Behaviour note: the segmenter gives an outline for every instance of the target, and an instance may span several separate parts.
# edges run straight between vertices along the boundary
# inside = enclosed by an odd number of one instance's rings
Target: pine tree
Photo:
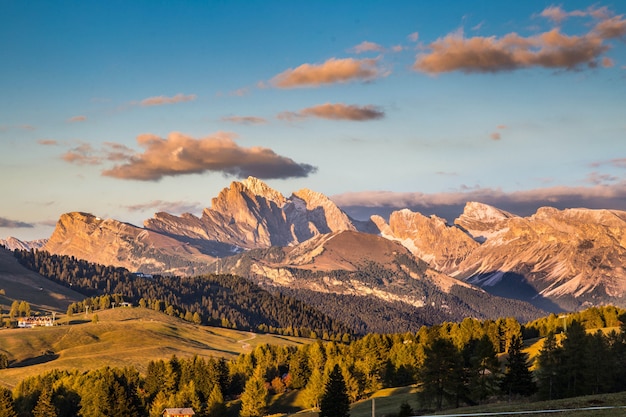
[[[350,404],[346,386],[341,370],[338,364],[336,364],[330,374],[320,401],[320,408],[319,417],[349,417],[350,413]]]
[[[246,382],[244,390],[241,396],[241,408],[240,415],[243,417],[256,417],[264,415],[268,402],[267,404],[268,391],[265,385],[265,381],[260,368],[256,368],[252,377]]]
[[[442,409],[444,398],[453,403],[457,403],[463,386],[463,376],[462,357],[459,351],[450,340],[442,338],[436,338],[424,349],[425,359],[419,377],[422,389],[418,395],[420,401],[423,405],[428,406],[434,402],[436,409]]]
[[[5,388],[0,386],[0,416],[7,417],[17,417],[17,413],[16,413],[14,408],[13,399],[11,391]]]
[[[51,394],[49,390],[44,390],[40,395],[36,405],[33,410],[33,417],[57,417],[57,411],[52,402]]]
[[[546,337],[542,348],[539,353],[537,360],[537,377],[539,385],[538,389],[540,397],[550,400],[556,398],[561,398],[563,395],[563,385],[559,376],[559,371],[562,361],[562,349],[558,346],[554,332],[550,331]]]
[[[226,407],[224,403],[223,395],[218,384],[215,384],[207,400],[206,409],[206,415],[213,417],[223,417],[226,413]]]
[[[523,345],[521,339],[514,335],[509,345],[506,369],[501,386],[503,392],[509,395],[518,394],[524,396],[529,396],[536,392],[537,388],[533,378],[532,373],[529,368],[528,355],[522,351]]]

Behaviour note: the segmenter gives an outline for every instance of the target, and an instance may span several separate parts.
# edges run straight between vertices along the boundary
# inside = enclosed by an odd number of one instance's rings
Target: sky
[[[480,201],[520,215],[530,215],[540,206],[600,208],[626,210],[626,2],[460,1],[118,1],[42,1],[0,0],[0,237],[11,236],[26,240],[49,237],[61,213],[81,211],[138,225],[158,212],[200,214],[229,183],[254,175],[287,196],[303,187],[322,192],[356,218],[403,208],[453,219],[467,201]]]

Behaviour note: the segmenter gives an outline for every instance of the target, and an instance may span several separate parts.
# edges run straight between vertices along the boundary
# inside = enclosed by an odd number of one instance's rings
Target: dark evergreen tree
[[[557,398],[562,398],[564,394],[564,386],[559,375],[562,361],[562,349],[558,346],[554,332],[550,332],[547,336],[537,358],[537,365],[538,369],[536,373],[538,382],[538,391],[541,398],[550,400]]]
[[[424,362],[418,378],[421,385],[421,390],[418,395],[418,399],[423,406],[430,407],[433,403],[437,410],[442,409],[444,399],[453,404],[457,404],[463,391],[463,366],[462,355],[450,340],[438,337],[431,342],[424,350]]]
[[[0,387],[0,416],[7,417],[18,417],[14,407],[13,397],[11,391],[1,386]]]
[[[486,334],[478,340],[472,340],[466,345],[465,349],[466,365],[469,395],[473,401],[480,402],[499,392],[500,364],[493,344],[488,336]]]
[[[579,321],[573,320],[568,326],[565,336],[562,342],[562,348],[563,360],[561,368],[559,372],[564,378],[565,390],[565,396],[569,397],[583,395],[587,393],[587,382],[585,379],[587,372],[587,366],[588,362],[586,357],[588,341],[588,336],[585,329]]]
[[[523,345],[521,339],[514,335],[509,344],[508,355],[504,377],[501,384],[502,391],[510,396],[518,394],[524,396],[529,396],[536,392],[537,388],[529,367],[528,354],[522,351]]]
[[[345,381],[340,368],[338,364],[335,365],[329,376],[329,378],[325,385],[324,392],[321,398],[319,417],[349,417],[350,413],[350,404]]]

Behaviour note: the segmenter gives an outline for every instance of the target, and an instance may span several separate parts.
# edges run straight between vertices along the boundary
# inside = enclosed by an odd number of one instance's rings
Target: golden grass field
[[[173,355],[180,357],[221,357],[230,358],[250,351],[259,344],[296,345],[312,342],[308,339],[275,335],[254,334],[244,331],[195,325],[148,309],[124,307],[97,311],[98,323],[92,322],[93,314],[61,318],[58,326],[46,328],[16,329],[0,329],[0,351],[7,354],[11,363],[11,368],[0,370],[0,384],[12,387],[24,378],[54,369],[71,370],[87,370],[107,366],[116,367],[133,366],[143,373],[151,360],[168,359]]]

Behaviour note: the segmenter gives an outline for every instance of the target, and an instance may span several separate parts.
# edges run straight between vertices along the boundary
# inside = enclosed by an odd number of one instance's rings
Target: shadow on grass
[[[50,362],[59,358],[59,354],[49,353],[44,353],[36,357],[28,358],[21,361],[12,363],[8,368],[18,368],[42,364]]]

